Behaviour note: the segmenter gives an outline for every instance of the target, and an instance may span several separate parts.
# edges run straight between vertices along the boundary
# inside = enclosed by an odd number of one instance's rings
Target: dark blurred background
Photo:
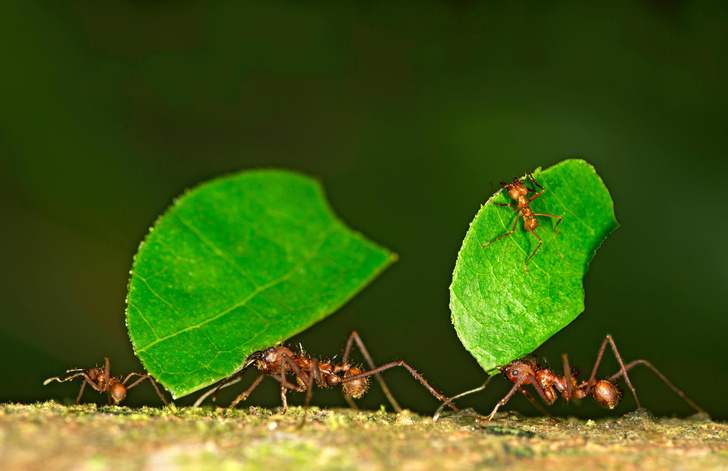
[[[585,280],[586,312],[537,351],[561,372],[560,354],[589,371],[605,333],[613,333],[624,359],[648,358],[716,418],[728,419],[726,360],[728,231],[723,205],[728,143],[728,9],[723,2],[615,2],[588,6],[581,2],[160,2],[73,2],[3,1],[0,5],[0,253],[1,257],[0,402],[74,398],[79,384],[41,386],[43,380],[73,367],[92,367],[110,356],[114,374],[140,370],[124,325],[126,283],[134,252],[156,217],[186,188],[224,173],[263,166],[288,167],[320,177],[339,216],[351,226],[400,254],[400,261],[336,314],[291,340],[325,357],[340,353],[349,331],[358,329],[378,364],[401,357],[418,369],[448,396],[481,384],[487,376],[459,342],[450,322],[448,288],[457,253],[471,219],[491,194],[491,184],[567,158],[583,158],[594,164],[612,193],[621,227],[604,243]],[[689,415],[692,411],[646,368],[631,375],[645,406],[659,414]],[[422,413],[433,413],[437,402],[403,370],[385,374],[395,395],[406,406]],[[462,402],[487,414],[509,387],[502,377],[487,391]],[[605,413],[591,401],[549,409],[554,413],[593,417]],[[281,403],[273,380],[247,402],[271,406]],[[127,405],[161,403],[146,384],[131,392]],[[323,406],[346,406],[338,391],[315,393],[314,403]],[[540,415],[524,398],[515,398],[507,408]],[[376,386],[362,404],[374,409],[385,399]],[[617,370],[611,356],[601,371],[604,376]],[[629,396],[614,414],[635,409]],[[103,403],[105,398],[90,390],[85,400]]]

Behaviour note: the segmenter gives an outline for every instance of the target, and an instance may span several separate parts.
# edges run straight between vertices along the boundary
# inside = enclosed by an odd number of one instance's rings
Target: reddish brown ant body
[[[534,213],[529,204],[542,195],[545,191],[543,187],[537,182],[533,176],[529,174],[523,181],[516,176],[512,183],[501,182],[501,184],[507,192],[510,197],[517,202],[517,207],[514,207],[509,204],[492,202],[499,206],[507,207],[517,212],[517,215],[512,228],[510,231],[488,242],[481,247],[484,248],[490,244],[511,235],[515,232],[519,218],[523,217],[524,225],[524,229],[536,237],[539,241],[537,246],[525,262],[525,270],[528,274],[528,263],[538,251],[543,241],[535,232],[539,222],[536,216],[544,216],[558,219],[553,229],[556,234],[560,234],[556,229],[562,220],[562,216],[544,213]],[[539,192],[528,187],[524,182],[531,183],[540,188]],[[535,193],[528,199],[528,192]]]
[[[544,402],[550,405],[555,401],[559,393],[565,401],[584,398],[590,395],[602,406],[611,409],[617,406],[623,397],[623,393],[616,381],[622,375],[634,397],[638,408],[642,408],[635,389],[630,380],[627,372],[637,365],[645,365],[653,371],[677,394],[689,405],[698,412],[705,413],[705,411],[688,397],[650,363],[645,360],[637,360],[625,365],[618,351],[611,335],[607,335],[602,344],[589,379],[580,383],[575,379],[580,372],[579,368],[571,368],[566,355],[563,354],[564,376],[559,376],[547,367],[542,367],[535,359],[529,358],[515,360],[502,367],[496,367],[514,385],[506,396],[498,402],[492,412],[488,415],[487,420],[492,420],[499,408],[507,403],[518,390],[538,407],[531,396],[523,387],[531,385]],[[603,380],[596,379],[596,374],[606,348],[609,343],[620,366],[620,371]],[[484,389],[493,377],[492,375],[482,386],[453,397],[451,401]],[[443,408],[441,406],[433,418],[437,419]]]
[[[241,400],[245,400],[260,383],[265,376],[271,376],[281,383],[281,396],[284,412],[288,410],[287,393],[290,390],[302,392],[306,391],[305,408],[309,404],[314,384],[321,388],[341,387],[344,396],[352,407],[357,407],[351,399],[358,399],[366,393],[369,385],[369,379],[372,375],[378,380],[384,393],[396,411],[401,413],[402,409],[392,395],[381,376],[381,372],[394,367],[401,366],[405,368],[434,396],[456,410],[447,398],[436,390],[415,370],[402,360],[394,361],[378,367],[374,365],[373,361],[357,332],[352,332],[347,341],[342,361],[337,363],[332,360],[324,361],[308,355],[302,349],[297,354],[285,346],[278,346],[254,352],[250,354],[237,378],[232,380],[224,380],[222,384],[200,397],[193,405],[197,406],[212,393],[216,394],[222,388],[240,381],[243,374],[249,369],[256,368],[261,374],[248,389],[238,396],[228,408],[234,408]],[[348,362],[350,352],[355,341],[371,369],[365,370]],[[288,381],[289,376],[295,377],[295,382]]]
[[[94,389],[101,393],[107,393],[108,405],[116,404],[117,405],[126,398],[127,391],[136,386],[146,379],[150,381],[159,396],[168,408],[169,404],[157,386],[155,381],[149,374],[131,373],[125,377],[123,381],[119,378],[110,375],[110,362],[108,358],[105,358],[105,368],[96,367],[84,370],[82,369],[72,369],[67,371],[66,374],[73,373],[63,378],[63,375],[46,379],[43,384],[46,385],[53,381],[64,382],[72,380],[79,377],[82,378],[82,384],[78,395],[75,404],[79,404],[87,383]],[[139,378],[131,384],[126,385],[133,376],[138,376]]]

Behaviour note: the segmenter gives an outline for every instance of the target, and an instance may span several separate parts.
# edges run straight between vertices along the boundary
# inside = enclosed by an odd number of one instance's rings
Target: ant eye
[[[512,373],[513,376],[515,376],[519,375],[519,370],[513,370]]]

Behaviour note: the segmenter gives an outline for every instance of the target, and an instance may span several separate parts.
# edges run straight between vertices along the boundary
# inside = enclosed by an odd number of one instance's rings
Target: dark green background
[[[0,255],[2,259],[0,353],[3,359],[0,401],[75,397],[78,385],[41,386],[43,379],[75,366],[91,367],[108,355],[117,374],[139,369],[124,327],[124,296],[133,254],[152,222],[182,190],[219,174],[261,166],[288,167],[321,177],[337,213],[349,224],[400,254],[400,261],[338,313],[293,340],[326,357],[339,353],[350,330],[358,329],[378,363],[401,357],[420,370],[436,387],[450,395],[480,384],[487,377],[458,341],[449,319],[448,288],[458,249],[474,214],[491,193],[490,184],[574,156],[590,161],[610,187],[621,226],[605,243],[586,278],[586,312],[538,351],[560,371],[560,354],[568,352],[573,363],[590,369],[603,335],[612,332],[625,359],[646,358],[656,365],[717,418],[728,419],[726,362],[728,235],[724,206],[728,121],[728,10],[722,2],[616,2],[588,7],[579,2],[211,2],[169,2],[151,7],[144,2],[71,2],[3,1],[0,5]],[[647,370],[632,375],[644,404],[659,414],[687,414],[691,411]],[[438,404],[403,371],[386,374],[394,393],[404,405],[429,414]],[[489,391],[462,403],[487,413],[508,387],[502,379]],[[554,413],[593,416],[602,411],[589,400],[580,406],[554,406]],[[271,406],[281,402],[271,379],[249,402]],[[128,404],[160,403],[146,384],[130,394]],[[315,394],[315,404],[345,405],[337,391]],[[377,387],[363,404],[375,408],[384,399]],[[522,397],[508,406],[538,414]],[[635,406],[629,397],[618,411],[627,412]]]

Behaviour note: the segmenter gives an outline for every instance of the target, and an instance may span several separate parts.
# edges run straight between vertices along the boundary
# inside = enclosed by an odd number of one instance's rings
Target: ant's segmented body
[[[352,400],[362,397],[367,391],[370,377],[374,376],[380,383],[384,393],[396,411],[400,413],[402,409],[392,395],[381,377],[381,372],[394,367],[401,366],[405,368],[434,396],[456,410],[455,406],[451,404],[450,400],[436,390],[415,370],[402,360],[395,361],[376,367],[361,339],[356,332],[352,332],[347,342],[342,361],[336,364],[333,360],[324,361],[308,355],[302,349],[298,354],[283,346],[278,346],[254,352],[248,358],[237,379],[225,380],[221,385],[202,396],[194,403],[196,407],[211,394],[215,394],[222,388],[240,381],[243,374],[249,369],[255,367],[261,374],[248,389],[238,396],[229,407],[234,408],[241,400],[245,400],[260,383],[265,376],[271,376],[281,383],[281,396],[284,412],[288,410],[287,393],[290,390],[302,392],[306,390],[305,408],[309,404],[314,384],[321,388],[340,387],[349,404],[356,407]],[[354,341],[356,343],[369,365],[369,371],[353,365],[347,360]],[[289,376],[295,377],[295,382],[289,381]]]
[[[80,377],[82,378],[82,384],[78,395],[75,404],[79,404],[85,388],[87,384],[100,393],[107,393],[108,405],[116,404],[117,405],[126,398],[127,391],[148,379],[165,405],[169,407],[169,404],[157,386],[155,381],[149,374],[131,373],[122,380],[116,377],[110,375],[110,362],[108,358],[105,358],[105,368],[96,367],[88,369],[72,369],[67,371],[66,374],[73,373],[62,379],[63,375],[46,379],[43,384],[46,385],[53,381],[64,382]],[[139,378],[131,384],[126,385],[133,376],[138,376]]]
[[[704,413],[705,411],[688,397],[651,364],[644,360],[637,360],[625,365],[618,351],[611,335],[607,335],[602,344],[589,379],[580,383],[575,379],[581,371],[577,368],[570,368],[567,356],[563,354],[564,376],[559,376],[549,368],[540,366],[536,360],[531,358],[517,359],[498,369],[514,385],[506,396],[498,402],[492,412],[488,415],[487,420],[492,420],[499,408],[507,403],[518,390],[538,407],[524,387],[530,384],[545,403],[552,405],[560,393],[565,401],[584,398],[590,395],[602,406],[612,409],[620,403],[623,393],[616,381],[621,375],[634,396],[638,409],[642,408],[635,389],[630,380],[627,372],[637,365],[642,364],[650,368],[677,394],[689,405],[697,411]],[[610,344],[620,367],[619,371],[603,380],[596,379],[596,373],[607,345]],[[484,389],[493,377],[491,376],[482,386],[453,397],[451,401]],[[443,408],[440,407],[435,415],[436,420]]]
[[[509,232],[498,237],[481,246],[484,248],[490,244],[511,235],[515,232],[519,218],[523,217],[524,225],[524,229],[536,237],[539,241],[537,246],[525,262],[525,270],[528,274],[528,263],[533,257],[539,249],[543,241],[535,232],[539,222],[536,216],[544,216],[558,219],[553,229],[556,234],[561,234],[555,229],[562,220],[562,216],[555,215],[544,213],[534,213],[530,207],[530,203],[543,194],[545,189],[538,183],[530,173],[528,177],[522,180],[515,176],[512,183],[501,182],[501,184],[507,192],[510,197],[517,202],[517,207],[514,207],[509,204],[492,202],[499,206],[507,207],[518,212],[512,228]],[[531,183],[540,188],[539,192],[528,187],[524,182]],[[528,192],[535,193],[528,199]]]

